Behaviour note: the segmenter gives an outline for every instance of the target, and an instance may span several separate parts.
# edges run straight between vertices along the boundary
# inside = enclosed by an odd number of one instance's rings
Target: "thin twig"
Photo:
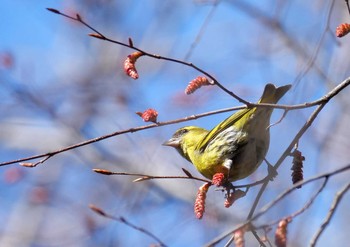
[[[191,56],[194,50],[200,41],[205,31],[211,20],[214,15],[216,9],[220,1],[221,0],[215,0],[210,11],[206,17],[200,29],[197,34],[195,39],[191,45],[190,48],[185,56],[184,61],[187,61]]]
[[[33,168],[39,165],[40,164],[42,164],[53,156],[54,155],[47,155],[47,156],[40,160],[34,163],[19,163],[21,166],[26,167]]]
[[[190,116],[174,120],[156,123],[144,126],[141,126],[124,130],[118,131],[102,136],[84,141],[61,149],[46,153],[4,162],[0,163],[0,166],[3,166],[18,163],[50,156],[50,158],[60,153],[64,152],[106,139],[119,135],[127,133],[131,133],[147,129],[184,122],[186,121],[193,120],[207,116],[227,112],[247,108],[247,106],[242,106],[236,107],[227,108],[219,110],[211,111],[204,113]],[[327,94],[319,99],[310,103],[299,104],[292,106],[281,105],[265,104],[251,104],[254,106],[267,107],[271,107],[279,109],[283,109],[294,110],[311,107],[311,106],[322,105],[326,104],[329,100],[335,96],[346,87],[350,84],[350,76]],[[305,125],[298,134],[295,139],[292,143],[294,144],[303,134],[309,126],[305,127]],[[277,169],[284,159],[285,158],[279,160],[277,164],[280,164],[276,167]],[[289,147],[287,150],[291,151],[293,147]]]
[[[301,214],[309,208],[313,203],[318,196],[322,192],[326,185],[328,181],[328,179],[325,179],[319,189],[311,198],[304,206],[303,208],[302,208],[298,211],[290,215],[291,218],[294,218]]]
[[[176,120],[148,125],[115,132],[102,136],[84,141],[58,150],[46,153],[0,163],[0,166],[3,166],[41,158],[43,158],[45,162],[48,159],[60,153],[90,144],[96,142],[122,134],[135,132],[141,130],[152,128],[160,126],[183,122],[218,113],[241,109],[248,107],[253,107],[257,106],[262,107],[270,107],[283,109],[288,110],[305,108],[317,105],[324,104],[331,98],[343,89],[336,90],[339,86],[343,86],[344,83],[342,83],[328,94],[322,98],[313,102],[309,103],[301,104],[293,106],[286,106],[270,104],[255,104],[247,102],[234,95],[231,95],[247,105],[244,107],[239,107],[229,108],[221,110],[209,112],[203,114],[195,115]],[[214,81],[215,81],[217,86],[224,90],[226,92],[231,92],[229,91],[219,83],[209,74],[191,63],[183,62],[183,61],[151,54],[136,48],[130,40],[128,44],[110,39],[105,36],[97,30],[88,24],[78,15],[74,17],[67,15],[55,9],[49,8],[47,9],[52,12],[81,23],[87,27],[91,30],[97,33],[100,39],[106,40],[132,49],[140,51],[151,57],[171,61],[177,63],[183,64],[191,67],[197,70],[206,75]],[[34,167],[38,164],[42,164],[44,162],[40,161],[31,166]],[[350,81],[348,78],[348,82]]]
[[[334,0],[329,2],[329,6],[326,7],[328,8],[324,8],[328,10],[326,21],[327,20],[320,38],[319,39],[316,45],[313,45],[314,49],[313,53],[309,58],[304,68],[297,76],[294,81],[293,85],[297,85],[302,79],[304,77],[305,77],[310,70],[315,64],[316,59],[322,44],[325,38],[327,33],[327,29],[329,26],[331,14],[334,6],[334,2],[336,2]]]
[[[265,243],[263,242],[257,233],[255,229],[251,229],[251,232],[257,240],[259,242],[260,246],[261,247],[266,247]]]
[[[263,184],[265,181],[270,179],[270,177],[268,174],[266,177],[262,179],[252,183],[240,185],[234,185],[235,188],[248,188],[256,186],[260,184]]]
[[[305,124],[300,130],[294,138],[290,144],[273,167],[277,172],[277,170],[287,156],[289,155],[293,148],[306,131],[311,125],[328,101],[333,97],[339,92],[332,94],[333,91],[338,91],[335,89],[338,88],[339,90],[339,86],[322,98],[326,99],[325,100],[322,104],[317,107]],[[251,209],[247,217],[247,220],[250,221],[254,219],[258,215],[253,216],[254,213],[260,200],[270,181],[271,180],[266,180],[260,189],[254,201]],[[350,80],[347,80],[340,84],[343,85],[348,85],[350,82]],[[300,182],[295,185],[300,185]]]
[[[301,45],[299,43],[284,27],[280,22],[274,19],[271,15],[267,15],[266,12],[261,9],[256,7],[254,4],[250,4],[246,1],[239,1],[231,1],[235,7],[240,9],[243,12],[256,20],[258,20],[268,28],[279,34],[286,44],[287,48],[288,46],[295,51],[297,55],[301,56],[305,61],[309,61],[310,57],[307,50]],[[322,78],[328,82],[330,82],[330,80],[325,72],[323,68],[319,67],[315,62],[312,65]]]
[[[317,107],[317,108],[312,114],[308,120],[305,124],[299,131],[290,144],[281,156],[274,166],[275,170],[277,170],[284,160],[291,152],[295,145],[299,140],[300,138],[306,131],[311,125],[319,113],[323,108],[324,104],[321,105]],[[252,217],[256,209],[262,195],[270,181],[268,180],[264,182],[264,183],[260,189],[253,203],[253,205],[247,217],[247,219],[253,218]]]
[[[340,202],[342,199],[344,195],[350,188],[350,183],[349,183],[340,191],[338,192],[334,198],[332,205],[324,221],[315,235],[312,239],[310,243],[310,246],[312,247],[316,246],[316,244],[319,238],[324,231],[326,227],[327,227],[334,215],[337,208],[340,204]]]
[[[237,107],[232,107],[203,113],[189,116],[182,118],[174,120],[159,122],[144,126],[140,126],[132,128],[114,132],[106,135],[94,138],[78,143],[53,151],[41,154],[26,157],[14,160],[4,162],[0,163],[0,166],[4,166],[36,159],[45,158],[44,160],[33,164],[34,165],[30,167],[35,167],[36,165],[41,164],[48,159],[60,153],[68,151],[77,148],[106,139],[123,134],[130,133],[152,128],[174,124],[197,119],[208,116],[228,112],[247,108],[247,106],[239,106]],[[311,107],[322,103],[328,101],[327,97],[323,97],[315,101],[309,103],[299,104],[291,106],[286,105],[262,104],[255,104],[251,103],[252,106],[263,107],[270,107],[278,109],[294,110]],[[348,80],[350,81],[350,77]]]
[[[158,242],[160,246],[165,247],[167,246],[159,239],[159,238],[149,231],[145,229],[135,225],[131,223],[123,217],[119,216],[119,217],[108,214],[100,208],[99,208],[96,206],[91,204],[90,206],[89,204],[90,209],[94,211],[96,213],[104,217],[120,222],[152,238]]]
[[[235,231],[240,228],[250,224],[255,220],[262,216],[263,215],[269,210],[293,191],[298,189],[297,187],[301,185],[305,185],[320,179],[328,179],[333,176],[346,171],[350,170],[350,164],[340,168],[333,171],[318,175],[303,181],[297,183],[290,188],[286,190],[278,196],[271,202],[264,207],[257,213],[252,217],[248,219],[244,222],[240,224],[236,227],[235,228],[223,233],[219,236],[214,239],[204,246],[210,247],[214,246],[220,242],[225,238],[229,236]]]
[[[302,128],[301,128],[287,148],[276,163],[274,167],[276,171],[280,166],[284,160],[291,152],[295,145],[308,129],[312,124],[319,114],[323,108],[328,102],[330,100],[339,93],[350,84],[350,78],[348,78],[342,82],[333,89],[319,100],[318,100],[321,104],[316,108]],[[253,205],[246,219],[250,219],[253,215],[255,211],[259,201],[269,182],[270,181],[266,181],[262,186],[256,198],[253,203]]]
[[[298,216],[307,210],[313,203],[317,197],[318,197],[325,187],[328,181],[328,179],[324,179],[324,180],[318,191],[315,193],[314,194],[311,198],[301,209],[290,215],[283,218],[288,218],[292,219]],[[277,220],[260,226],[256,226],[256,229],[266,228],[277,224],[279,223],[281,219],[279,219]]]
[[[267,128],[268,129],[272,127],[281,123],[282,121],[286,116],[288,112],[288,111],[286,108],[283,114],[279,120],[274,123],[270,124]]]
[[[60,153],[68,151],[77,148],[106,139],[123,134],[136,132],[142,130],[149,129],[161,126],[169,125],[197,119],[200,118],[211,115],[245,108],[246,107],[234,107],[232,108],[228,108],[217,111],[206,112],[206,113],[195,115],[190,116],[179,119],[169,121],[154,123],[149,125],[141,126],[136,127],[110,133],[99,137],[94,138],[78,143],[65,147],[61,149],[45,153],[27,157],[0,163],[0,166],[2,166],[38,159],[45,157],[49,157],[50,158]],[[44,161],[38,161],[41,163]],[[46,158],[43,160],[47,160]]]
[[[106,170],[100,169],[94,169],[92,170],[96,172],[105,175],[110,175],[129,176],[134,176],[141,177],[136,179],[132,182],[139,182],[147,180],[156,179],[191,179],[200,181],[208,183],[211,183],[211,181],[204,179],[192,176],[156,176],[143,174],[135,173],[118,172],[114,172]]]
[[[347,0],[345,0],[349,14],[350,16],[350,10],[349,1]]]
[[[127,47],[143,53],[143,55],[162,60],[169,61],[187,66],[188,66],[194,69],[210,78],[214,83],[216,85],[222,90],[240,102],[248,106],[250,106],[250,102],[249,102],[238,96],[236,94],[229,90],[220,83],[219,83],[217,79],[215,78],[210,74],[192,63],[186,62],[182,60],[172,58],[150,53],[134,46],[134,44],[126,43],[109,38],[98,31],[90,25],[84,21],[82,19],[78,14],[76,17],[70,16],[52,8],[48,8],[46,9],[56,14],[58,14],[75,21],[79,22],[91,30],[97,33],[99,35],[96,35],[90,34],[90,36],[112,43]]]
[[[234,241],[234,235],[233,233],[231,237],[225,245],[224,247],[229,247]]]

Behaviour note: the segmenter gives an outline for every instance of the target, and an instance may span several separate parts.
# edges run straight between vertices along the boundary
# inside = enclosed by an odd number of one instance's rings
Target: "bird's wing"
[[[223,131],[236,123],[246,115],[251,115],[248,113],[254,111],[255,107],[250,109],[244,109],[237,112],[226,119],[220,123],[209,132],[208,133],[198,144],[196,148],[198,150],[201,152],[205,150],[205,149],[208,145],[217,135]]]

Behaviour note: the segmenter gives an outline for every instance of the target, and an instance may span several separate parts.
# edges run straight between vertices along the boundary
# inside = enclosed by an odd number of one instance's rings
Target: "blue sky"
[[[158,109],[160,122],[218,109],[241,105],[216,87],[206,87],[189,96],[182,94],[188,82],[199,75],[197,71],[183,65],[142,57],[136,64],[141,77],[135,82],[123,73],[123,61],[132,50],[89,37],[87,28],[49,12],[45,8],[52,7],[71,14],[78,13],[90,24],[109,37],[126,42],[130,36],[135,45],[150,52],[182,60],[189,51],[209,13],[213,14],[188,60],[211,74],[230,90],[251,101],[258,100],[267,81],[282,85],[292,82],[293,88],[280,103],[293,104],[308,102],[319,98],[348,76],[348,37],[335,41],[333,29],[348,18],[344,3],[338,1],[331,12],[328,0],[310,4],[303,1],[283,2],[268,0],[259,2],[251,1],[219,1],[217,6],[199,1],[63,1],[59,3],[39,0],[34,2],[6,1],[0,5],[0,54],[10,53],[14,59],[14,67],[0,69],[2,103],[0,151],[2,161],[43,153],[115,131],[145,125],[134,112],[152,108]],[[181,167],[186,168],[195,174],[195,170],[174,151],[160,145],[178,128],[184,125],[199,125],[210,129],[231,113],[225,113],[184,123],[162,127],[120,136],[55,157],[35,169],[27,169],[14,165],[0,168],[2,174],[0,200],[4,206],[0,214],[3,235],[0,240],[3,246],[49,246],[64,243],[68,246],[134,246],[142,242],[147,246],[154,241],[123,224],[99,217],[87,209],[90,202],[115,215],[123,216],[135,224],[149,229],[170,246],[201,246],[224,231],[244,221],[259,188],[253,188],[245,198],[241,199],[229,210],[223,208],[223,194],[212,190],[208,195],[208,206],[205,218],[199,222],[193,215],[193,202],[199,183],[191,181],[153,181],[142,183],[132,183],[133,177],[103,176],[92,172],[91,168],[103,168],[120,171],[162,175],[182,174]],[[346,130],[348,100],[345,92],[326,106],[313,126],[300,141],[299,146],[305,156],[305,178],[331,170],[348,162]],[[290,238],[296,246],[308,242],[321,223],[327,212],[334,195],[348,179],[348,174],[333,178],[311,209],[290,224]],[[271,145],[267,158],[271,163],[275,162],[311,113],[310,109],[289,112],[283,122],[272,129]],[[261,221],[265,223],[297,210],[318,186],[312,185],[297,191]],[[345,199],[331,226],[326,231],[318,246],[327,246],[330,241],[343,243],[346,238],[343,219],[348,218]],[[259,206],[266,204],[291,185],[290,175],[291,157],[283,164],[275,181],[270,184]],[[305,68],[315,52],[315,63],[297,84],[295,80]],[[253,176],[239,183],[254,181],[266,175],[266,168],[262,167]],[[273,20],[281,25],[281,30],[272,27],[266,20]],[[12,240],[17,231],[25,236],[21,241]],[[276,110],[272,122],[277,121],[283,112]],[[251,235],[247,234],[247,244],[256,242]],[[21,224],[35,219],[36,224]],[[334,135],[328,134],[335,126]],[[340,239],[331,238],[335,233]],[[324,39],[319,42],[325,31]]]

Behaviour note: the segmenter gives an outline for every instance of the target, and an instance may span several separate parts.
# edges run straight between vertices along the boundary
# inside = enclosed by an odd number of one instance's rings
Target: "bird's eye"
[[[175,133],[173,137],[175,137],[173,138],[179,137],[183,135],[189,131],[188,129],[181,129],[179,130]]]

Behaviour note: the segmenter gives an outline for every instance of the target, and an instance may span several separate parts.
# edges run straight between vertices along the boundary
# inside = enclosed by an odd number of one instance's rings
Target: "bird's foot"
[[[273,166],[270,164],[268,164],[268,176],[270,181],[271,181],[275,180],[273,179],[277,177],[278,173],[274,166]]]

